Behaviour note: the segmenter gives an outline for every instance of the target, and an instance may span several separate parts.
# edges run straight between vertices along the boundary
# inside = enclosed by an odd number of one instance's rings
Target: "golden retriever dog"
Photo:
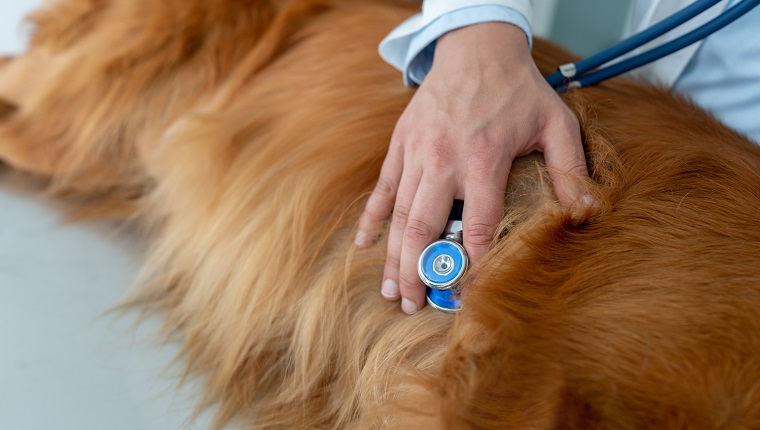
[[[462,312],[452,316],[429,308],[409,317],[379,295],[386,243],[359,250],[352,244],[358,217],[376,180],[396,121],[413,93],[376,54],[376,43],[419,5],[390,0],[56,0],[30,16],[34,27],[29,52],[0,65],[0,158],[11,167],[47,180],[50,192],[68,202],[76,216],[133,219],[149,229],[152,248],[139,291],[127,304],[164,315],[166,332],[183,344],[184,377],[201,379],[204,399],[198,407],[216,410],[215,427],[264,428],[687,429],[760,429],[760,148],[687,101],[664,90],[617,79],[595,88],[569,91],[563,98],[580,119],[598,209],[572,216],[557,203],[539,155],[519,160],[511,173],[504,219],[491,251],[467,276]],[[533,56],[545,74],[572,57],[555,47],[537,41]]]

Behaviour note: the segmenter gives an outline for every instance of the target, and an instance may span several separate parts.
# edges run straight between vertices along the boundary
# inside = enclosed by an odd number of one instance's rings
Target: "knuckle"
[[[588,168],[585,159],[581,157],[581,159],[574,160],[569,163],[569,171],[574,174],[582,176],[588,176]]]
[[[476,150],[468,157],[467,166],[469,176],[477,178],[490,177],[490,174],[493,168],[493,155],[489,156],[486,151],[480,150]]]
[[[558,158],[556,163],[549,167],[557,169],[560,173],[565,174],[569,173],[572,174],[581,174],[588,171],[585,158],[582,152],[569,152],[561,158]]]
[[[453,150],[448,142],[442,139],[434,140],[430,147],[430,151],[428,157],[427,157],[431,167],[437,169],[443,169],[451,165],[453,158]]]
[[[376,202],[371,201],[366,204],[363,212],[360,218],[359,222],[360,226],[364,226],[375,225],[387,219],[391,212],[385,208],[381,205]]]
[[[404,205],[396,204],[393,210],[393,219],[392,223],[398,226],[406,226],[410,211],[409,207]]]
[[[397,194],[397,189],[395,185],[392,181],[387,180],[386,178],[380,177],[375,185],[374,192],[384,197],[393,197]]]
[[[547,106],[545,108],[543,112],[543,119],[548,123],[565,123],[569,117],[571,112],[570,110],[560,99],[555,103],[551,103]]]
[[[570,131],[579,129],[579,124],[578,119],[573,111],[563,105],[555,116],[557,118],[559,126],[566,130]]]
[[[404,238],[412,243],[427,242],[434,234],[433,227],[427,222],[417,219],[411,219],[407,222],[404,234]]]
[[[417,287],[420,282],[421,282],[415,273],[411,278],[403,273],[399,275],[399,286],[403,291],[405,296],[414,291]]]
[[[492,224],[480,221],[472,221],[464,226],[464,240],[468,243],[475,246],[487,246],[491,244],[494,238],[496,226]]]
[[[497,163],[499,151],[498,146],[491,140],[483,136],[472,139],[468,143],[468,152],[466,162],[469,175],[475,177],[490,177]]]
[[[362,216],[359,221],[360,226],[368,226],[375,225],[381,222],[387,218],[388,212],[384,213],[378,208],[374,206],[367,205],[364,210]]]
[[[397,256],[390,253],[389,253],[386,259],[386,266],[391,268],[398,269],[400,266],[400,258]]]

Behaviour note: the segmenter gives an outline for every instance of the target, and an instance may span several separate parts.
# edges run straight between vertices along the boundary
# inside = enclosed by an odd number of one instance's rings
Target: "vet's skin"
[[[401,309],[409,315],[419,311],[425,304],[425,289],[417,274],[417,260],[424,247],[436,239],[444,228],[454,199],[464,199],[464,244],[473,265],[487,252],[503,214],[506,185],[512,160],[536,150],[543,152],[560,202],[570,208],[579,208],[592,202],[580,184],[588,176],[577,119],[548,85],[532,61],[524,31],[510,24],[493,22],[464,27],[446,34],[438,40],[432,68],[397,123],[377,184],[360,219],[356,240],[358,246],[367,246],[374,243],[382,223],[392,214],[387,258],[381,290],[385,298],[392,301],[401,300]]]

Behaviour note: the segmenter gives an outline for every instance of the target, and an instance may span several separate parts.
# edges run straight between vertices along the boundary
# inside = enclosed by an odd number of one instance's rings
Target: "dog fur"
[[[663,90],[617,79],[595,88],[572,91],[563,98],[580,119],[598,209],[573,217],[557,205],[539,155],[517,160],[510,175],[506,213],[494,247],[466,279],[462,311],[455,317],[427,308],[410,318],[379,294],[386,243],[359,250],[352,243],[357,218],[377,178],[393,128],[412,93],[376,55],[376,45],[388,31],[415,11],[403,0],[57,0],[31,15],[34,31],[29,52],[0,64],[0,157],[12,167],[49,180],[51,193],[69,202],[78,216],[134,219],[149,229],[152,247],[139,292],[128,303],[164,315],[166,331],[181,342],[185,376],[202,379],[204,398],[198,409],[216,408],[215,427],[284,428],[754,429],[760,427],[760,148],[690,103]],[[571,58],[558,48],[537,40],[533,57],[543,73]]]

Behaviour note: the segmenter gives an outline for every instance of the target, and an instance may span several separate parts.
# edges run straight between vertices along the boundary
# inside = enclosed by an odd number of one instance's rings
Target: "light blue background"
[[[20,53],[24,46],[23,29],[21,22],[21,17],[31,9],[42,3],[40,0],[0,0],[0,55],[11,53]]]

